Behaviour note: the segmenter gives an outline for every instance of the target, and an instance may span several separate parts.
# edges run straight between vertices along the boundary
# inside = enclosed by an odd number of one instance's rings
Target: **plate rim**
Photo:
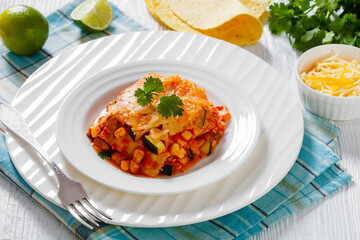
[[[101,71],[82,80],[76,88],[69,92],[63,101],[58,112],[57,117],[55,131],[56,140],[59,147],[65,156],[66,160],[76,168],[80,172],[97,182],[113,189],[130,193],[146,195],[166,195],[182,193],[195,190],[210,185],[223,179],[232,173],[246,161],[247,161],[249,156],[254,149],[258,140],[260,133],[260,116],[257,109],[256,103],[245,89],[240,89],[236,84],[232,84],[229,78],[220,73],[212,70],[205,66],[198,64],[191,64],[184,62],[173,60],[167,60],[158,59],[154,60],[142,60],[123,64],[110,67]],[[211,180],[204,183],[199,184],[199,178],[196,178],[197,182],[186,188],[173,186],[174,182],[164,183],[165,186],[159,186],[157,191],[147,189],[151,186],[145,186],[141,188],[143,190],[134,190],[127,188],[112,185],[111,181],[107,183],[100,181],[82,168],[78,164],[74,164],[69,158],[69,148],[66,144],[66,141],[61,134],[63,129],[66,128],[59,119],[66,116],[65,110],[69,110],[70,105],[74,103],[74,98],[80,94],[82,94],[84,89],[100,79],[104,78],[108,81],[103,84],[110,82],[111,75],[117,73],[121,75],[119,72],[129,69],[139,67],[139,68],[146,67],[149,65],[155,65],[161,68],[178,68],[184,67],[195,71],[199,74],[206,71],[217,78],[225,81],[229,88],[235,88],[239,96],[240,101],[246,105],[248,104],[248,109],[246,109],[246,113],[250,113],[254,118],[250,118],[255,122],[250,139],[247,139],[246,146],[239,159],[230,164],[232,168],[221,175],[216,177],[213,176]],[[121,181],[132,180],[132,174],[129,178],[126,173],[125,179],[116,178],[116,180]],[[190,177],[182,176],[173,179],[176,181],[180,181]],[[162,190],[163,187],[168,187],[167,191]],[[192,177],[200,177],[198,172],[197,175]],[[143,178],[145,181],[152,178]],[[173,71],[173,69],[165,71]],[[131,187],[135,187],[133,183]],[[101,94],[108,94],[104,92]]]
[[[125,224],[125,225],[129,226],[148,227],[154,227],[175,226],[189,224],[204,221],[228,214],[241,208],[245,206],[250,203],[255,201],[264,195],[280,182],[281,179],[286,175],[293,165],[296,160],[296,157],[301,149],[304,130],[303,118],[299,101],[296,98],[289,85],[281,75],[266,62],[254,54],[248,51],[237,46],[234,46],[240,49],[234,49],[237,51],[241,51],[246,52],[258,59],[266,66],[270,67],[271,71],[273,71],[277,76],[281,78],[282,82],[286,85],[287,91],[296,101],[295,106],[297,114],[302,117],[301,126],[298,126],[302,128],[298,131],[296,135],[300,134],[299,139],[299,143],[294,154],[295,156],[282,175],[278,177],[276,181],[272,181],[272,184],[267,186],[266,191],[257,194],[253,197],[251,201],[245,202],[240,206],[233,207],[229,208],[225,211],[218,213],[213,214],[210,218],[204,218],[191,221],[182,222],[174,224],[160,224],[152,225],[141,223],[143,224]],[[164,35],[189,35],[196,39],[204,40],[217,41],[217,44],[223,44],[233,46],[233,45],[214,39],[204,36],[187,33],[183,33],[167,31],[144,31],[142,32],[133,32],[114,35],[105,37],[115,39],[119,37],[119,36],[137,34],[141,35],[152,34],[158,34],[159,37],[164,37]],[[80,46],[76,46],[62,52],[62,53],[50,60],[49,62],[57,58],[62,55],[63,56],[69,53],[73,49]],[[59,203],[54,200],[54,198],[49,198],[43,195],[41,191],[37,190],[39,194],[59,206]],[[20,88],[12,102],[12,105],[16,105],[16,101],[21,90]],[[6,133],[6,137],[7,145],[9,140],[12,136]],[[86,45],[94,41],[98,41],[101,39],[96,39],[81,45]],[[124,226],[124,222],[111,222],[114,224],[123,224]],[[32,75],[39,72],[41,68],[38,68]],[[10,153],[12,161],[13,159],[12,153]],[[26,82],[32,82],[31,80]],[[189,62],[189,59],[186,60]]]

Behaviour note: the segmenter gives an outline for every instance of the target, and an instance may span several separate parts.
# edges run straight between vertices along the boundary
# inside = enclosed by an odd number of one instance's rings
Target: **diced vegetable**
[[[190,160],[192,161],[194,157],[194,155],[191,149],[189,149],[188,155],[187,155]]]
[[[189,141],[192,137],[192,133],[188,131],[185,131],[181,133],[181,135],[185,140]]]
[[[94,127],[90,127],[91,136],[92,138],[96,138],[98,136],[101,131],[102,130],[98,127],[92,126]]]
[[[168,176],[171,176],[172,175],[174,166],[172,165],[164,165],[161,170],[160,173],[164,174]]]
[[[184,165],[186,165],[188,162],[189,161],[188,158],[184,157],[185,158],[178,158],[178,162],[179,162]]]
[[[212,144],[210,140],[208,141],[200,147],[200,150],[207,155],[210,155],[212,150]]]
[[[120,164],[121,169],[124,171],[129,171],[130,167],[130,161],[128,160],[122,160]]]
[[[124,127],[122,127],[118,128],[114,133],[114,136],[118,139],[119,139],[125,136],[126,135],[126,131]]]
[[[144,136],[143,141],[144,146],[150,150],[152,152],[156,154],[158,154],[158,149],[155,145],[150,139],[150,137],[146,136]]]
[[[137,149],[134,151],[133,160],[139,164],[140,164],[143,159],[143,158],[145,154],[142,150]]]
[[[152,152],[156,154],[159,154],[165,151],[165,146],[160,139],[152,139],[150,136],[146,135],[148,136],[144,136],[143,140],[144,146],[150,150]]]
[[[203,111],[200,116],[200,117],[195,120],[195,125],[200,128],[203,128],[204,124],[205,126],[206,115],[206,111],[204,108]]]
[[[171,155],[175,156],[179,158],[183,158],[186,154],[186,150],[177,143],[175,143],[170,147],[170,151]]]
[[[140,168],[139,164],[133,160],[132,161],[131,159],[129,168],[131,173],[136,174],[139,172]]]
[[[111,156],[111,160],[115,162],[116,164],[120,164],[121,161],[125,159],[125,158],[120,152],[114,151],[116,152],[113,152]]]
[[[99,149],[103,151],[111,150],[110,149],[110,147],[108,143],[99,137],[98,137],[94,139],[93,145],[97,147]]]
[[[130,134],[133,141],[137,141],[136,140],[140,139],[143,134],[142,135],[141,131],[135,131],[137,130],[133,131],[130,131]]]

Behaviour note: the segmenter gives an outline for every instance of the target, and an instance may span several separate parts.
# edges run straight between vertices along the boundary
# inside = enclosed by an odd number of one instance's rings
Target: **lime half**
[[[111,5],[105,0],[89,0],[84,2],[75,8],[72,12],[71,17],[75,24],[85,31],[91,33],[102,31],[109,27],[111,23],[113,18]]]

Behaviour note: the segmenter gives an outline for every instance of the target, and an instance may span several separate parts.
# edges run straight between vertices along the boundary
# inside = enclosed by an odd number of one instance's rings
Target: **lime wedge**
[[[109,27],[112,21],[113,16],[112,15],[112,9],[110,4],[105,0],[89,0],[84,2],[75,8],[71,13],[71,17],[75,24],[85,31],[91,33],[102,31]]]

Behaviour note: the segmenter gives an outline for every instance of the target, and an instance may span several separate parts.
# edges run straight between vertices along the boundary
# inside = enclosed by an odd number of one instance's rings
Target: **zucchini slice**
[[[136,130],[134,131],[130,130],[130,135],[132,139],[134,142],[139,139],[140,139],[143,134],[142,135],[141,131],[136,131]]]
[[[204,108],[203,111],[200,116],[200,117],[196,119],[194,124],[198,127],[201,128],[203,128],[204,124],[205,126],[206,115],[206,111]]]
[[[159,154],[165,151],[166,150],[164,145],[161,140],[157,139],[152,139],[150,136],[146,135],[145,137],[144,135],[143,142],[144,146],[150,150],[152,152],[156,154]]]
[[[207,155],[207,156],[211,154],[212,148],[212,144],[210,140],[208,141],[200,147],[200,150]]]
[[[168,176],[171,176],[172,175],[174,166],[172,165],[164,165],[161,170],[160,173],[164,174]]]
[[[194,157],[194,155],[191,149],[189,147],[189,151],[187,157],[188,155],[189,160],[191,160],[192,161]]]
[[[147,148],[152,152],[156,154],[158,154],[158,149],[154,143],[153,143],[151,138],[148,136],[144,136],[143,141],[144,146]]]

